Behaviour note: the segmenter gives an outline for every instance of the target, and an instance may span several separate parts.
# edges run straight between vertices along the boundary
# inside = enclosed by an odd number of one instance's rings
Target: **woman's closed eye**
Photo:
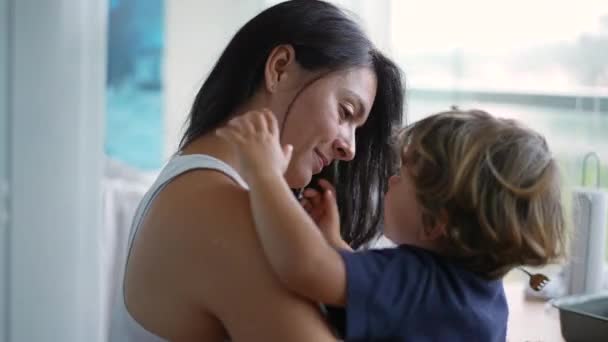
[[[352,119],[352,118],[354,115],[352,108],[347,105],[341,104],[340,107],[340,119],[343,120],[347,120]]]

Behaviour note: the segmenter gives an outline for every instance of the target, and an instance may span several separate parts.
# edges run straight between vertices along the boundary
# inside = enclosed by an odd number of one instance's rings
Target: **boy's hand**
[[[291,159],[292,149],[292,145],[281,146],[279,139],[279,131],[278,124],[275,117],[271,111],[267,109],[251,111],[241,115],[229,121],[227,125],[218,129],[216,134],[232,145],[236,149],[243,172],[243,176],[249,184],[257,177],[270,173],[271,176],[282,176],[286,170]]]
[[[318,181],[323,192],[310,188],[306,189],[303,194],[302,204],[304,208],[318,226],[321,232],[329,244],[335,248],[340,249],[346,249],[350,250],[350,246],[341,238],[340,231],[340,222],[338,209],[335,197],[335,188],[327,181],[323,179]]]

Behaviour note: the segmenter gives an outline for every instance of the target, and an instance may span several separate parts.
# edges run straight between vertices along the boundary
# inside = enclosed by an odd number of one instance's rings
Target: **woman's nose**
[[[337,139],[334,143],[334,152],[337,159],[345,161],[350,161],[354,159],[356,151],[355,152],[355,147],[354,134],[352,139],[348,139],[353,141],[348,141],[348,143],[346,139]]]
[[[356,148],[355,134],[354,129],[348,131],[348,133],[341,137],[338,137],[334,142],[334,147],[333,145],[335,155],[337,159],[345,161],[349,161],[355,158]]]

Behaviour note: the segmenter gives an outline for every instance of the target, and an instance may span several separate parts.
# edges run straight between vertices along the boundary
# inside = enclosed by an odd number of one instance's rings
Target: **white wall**
[[[164,60],[165,111],[165,132],[164,136],[165,158],[175,152],[183,129],[183,125],[195,95],[213,65],[228,42],[240,27],[263,9],[281,1],[277,0],[225,0],[221,2],[213,0],[166,0],[166,44]],[[360,18],[363,25],[376,44],[385,51],[390,50],[390,0],[332,0],[340,6],[349,9]]]
[[[8,310],[8,335],[0,338],[7,342],[61,341],[65,342],[102,341],[99,326],[99,249],[97,242],[101,219],[101,198],[100,183],[102,172],[105,106],[105,92],[107,0],[2,0],[11,5],[10,46],[11,74],[9,80],[10,125],[9,162],[12,189],[9,243],[9,275],[1,280],[8,283],[10,294]]]
[[[7,284],[6,280],[8,276],[6,267],[8,251],[7,237],[8,227],[7,223],[8,219],[7,161],[8,145],[9,140],[8,135],[8,114],[7,116],[8,105],[7,101],[8,93],[7,85],[8,81],[8,63],[7,59],[8,53],[8,27],[9,13],[7,0],[0,0],[0,341],[6,341],[8,338],[6,326],[7,310]]]
[[[348,8],[352,8],[352,11],[356,13],[360,19],[364,28],[376,46],[389,55],[391,55],[391,14],[393,0],[349,0],[350,4],[344,4]]]
[[[390,54],[391,48],[391,11],[393,7],[393,1],[403,1],[401,0],[325,0],[345,10],[350,14],[354,16],[356,21],[361,25],[377,47],[386,53]],[[277,4],[285,0],[264,0],[265,6],[269,6]]]
[[[166,43],[164,65],[165,107],[165,132],[164,136],[165,156],[174,153],[183,132],[182,128],[195,95],[216,60],[236,31],[264,7],[264,0],[225,0],[220,2],[213,0],[166,0]]]

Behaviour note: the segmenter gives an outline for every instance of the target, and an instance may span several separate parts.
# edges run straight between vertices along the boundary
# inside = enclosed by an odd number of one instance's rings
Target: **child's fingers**
[[[288,165],[291,159],[293,152],[293,145],[289,144],[282,146],[285,159]]]
[[[265,112],[261,111],[255,111],[257,112],[252,112],[252,115],[251,120],[256,132],[268,132],[269,130]]]
[[[238,132],[237,130],[233,129],[232,130],[232,127],[225,126],[227,127],[223,127],[216,130],[216,135],[226,141],[232,144],[238,143],[242,141],[242,137]]]
[[[322,198],[322,194],[316,190],[314,189],[306,189],[303,194],[304,197],[309,200],[314,207],[317,207],[321,205]]]
[[[265,115],[265,118],[267,122],[267,126],[269,131],[272,135],[279,135],[279,130],[278,123],[274,114],[273,113],[270,109],[264,108],[263,111]]]
[[[319,186],[323,189],[323,192],[329,191],[333,191],[335,194],[335,188],[330,182],[326,180],[321,178],[318,182]]]
[[[334,191],[330,190],[326,190],[323,194],[323,201],[325,205],[329,208],[334,209],[337,211],[337,205],[334,193]]]
[[[304,198],[305,197],[309,197],[318,196],[320,195],[320,192],[317,190],[313,188],[306,188],[303,193]]]
[[[302,199],[300,202],[303,208],[309,213],[313,210],[311,203],[306,199]]]
[[[316,208],[312,205],[310,201],[306,199],[303,199],[299,202],[301,203],[303,208],[312,219],[316,222],[318,222],[321,213],[319,212],[318,208]]]
[[[248,134],[253,134],[253,133],[258,131],[258,129],[256,126],[257,122],[256,117],[257,116],[256,112],[251,112],[246,115],[246,116],[242,118],[241,124],[243,128],[243,133]]]
[[[241,135],[247,135],[255,131],[255,127],[253,123],[255,114],[255,112],[247,112],[230,120],[227,125],[229,127],[241,133]]]
[[[338,222],[339,218],[339,215],[337,203],[335,196],[335,190],[334,192],[333,187],[329,190],[325,190],[323,194],[323,203],[326,209],[326,214],[330,219],[331,221]]]
[[[224,131],[226,130],[221,129],[217,129],[214,134],[223,140],[227,142],[230,142],[231,140],[229,134]]]
[[[233,133],[238,132],[242,133],[246,131],[246,127],[245,122],[241,117],[231,119],[225,126],[224,129],[229,130]]]

